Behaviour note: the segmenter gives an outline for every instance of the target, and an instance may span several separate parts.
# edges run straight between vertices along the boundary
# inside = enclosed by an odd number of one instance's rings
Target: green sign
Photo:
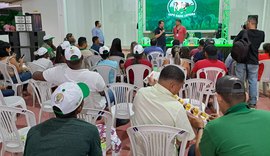
[[[146,0],[146,23],[145,23],[147,31],[152,31],[156,28],[158,24],[157,24],[159,20],[165,20],[165,29],[168,31],[172,30],[175,24],[175,19],[180,18],[183,24],[188,30],[217,30],[218,26],[219,10],[219,0]]]

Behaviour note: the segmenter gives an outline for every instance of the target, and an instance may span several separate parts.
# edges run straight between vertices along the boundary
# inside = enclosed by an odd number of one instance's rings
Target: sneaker
[[[248,107],[251,109],[256,109],[256,104],[248,104]]]

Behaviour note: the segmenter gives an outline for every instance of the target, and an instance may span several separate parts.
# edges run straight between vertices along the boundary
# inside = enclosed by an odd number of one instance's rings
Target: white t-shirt
[[[90,93],[89,97],[85,99],[84,106],[84,108],[96,108],[103,109],[106,103],[105,97],[102,96],[98,93],[104,91],[105,87],[106,87],[105,83],[103,79],[99,73],[90,71],[87,69],[73,70],[69,68],[65,63],[64,65],[60,65],[53,68],[51,68],[43,72],[43,76],[45,80],[58,86],[59,85],[65,82],[69,82],[71,81],[78,82],[82,82],[86,84],[87,84],[90,89]]]
[[[45,70],[53,67],[53,64],[51,60],[45,58],[41,58],[37,60],[35,60],[32,62],[44,68]]]

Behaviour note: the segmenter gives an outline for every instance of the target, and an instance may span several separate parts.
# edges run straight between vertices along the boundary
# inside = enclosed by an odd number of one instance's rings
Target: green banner
[[[165,30],[168,31],[172,30],[175,24],[175,19],[180,18],[183,26],[184,26],[189,30],[218,30],[219,6],[219,0],[146,0],[146,23],[145,23],[147,31],[153,31],[158,25],[159,20],[165,20]]]

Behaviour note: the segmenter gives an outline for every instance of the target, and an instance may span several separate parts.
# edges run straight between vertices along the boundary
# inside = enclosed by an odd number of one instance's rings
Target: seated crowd
[[[157,45],[156,39],[151,39],[151,46],[146,48],[136,42],[131,42],[130,53],[125,54],[119,38],[114,38],[110,47],[104,46],[104,39],[97,36],[92,37],[93,45],[89,48],[86,37],[79,37],[77,41],[70,32],[57,48],[53,43],[53,36],[44,36],[44,45],[35,52],[36,58],[33,62],[44,69],[32,72],[25,70],[23,57],[18,59],[15,54],[11,54],[11,45],[5,42],[0,41],[0,63],[14,66],[22,82],[31,79],[38,81],[45,81],[56,86],[51,96],[51,107],[56,116],[33,127],[29,130],[25,144],[24,156],[51,155],[82,155],[101,156],[102,152],[100,135],[96,126],[77,118],[78,114],[86,108],[112,111],[109,104],[112,100],[116,104],[120,98],[116,98],[108,88],[103,73],[90,70],[94,66],[108,66],[120,72],[109,71],[109,84],[116,82],[120,84],[125,83],[136,84],[137,78],[139,74],[132,71],[125,73],[126,69],[139,64],[151,69],[151,71],[141,71],[143,76],[139,81],[148,80],[146,84],[135,92],[132,106],[131,126],[152,125],[164,125],[181,129],[187,133],[189,156],[214,156],[222,155],[227,156],[270,155],[268,134],[270,127],[267,123],[270,119],[270,112],[249,108],[249,98],[243,81],[236,77],[228,75],[228,69],[223,61],[225,57],[218,49],[212,39],[203,40],[199,41],[199,48],[191,50],[187,47],[182,47],[178,40],[173,41],[173,47],[165,51]],[[215,67],[221,70],[215,77],[216,83],[211,86],[210,101],[204,105],[209,107],[216,101],[215,110],[210,109],[200,110],[208,115],[207,121],[202,118],[200,114],[187,111],[187,105],[182,105],[180,100],[175,97],[188,98],[187,95],[180,95],[186,80],[191,79],[208,79],[207,73],[199,73],[197,72],[209,67]],[[263,45],[265,54],[259,54],[259,60],[270,59],[270,43]],[[160,52],[162,56],[161,66],[153,63],[156,58],[146,58],[153,52]],[[177,137],[170,155],[178,155],[181,141]],[[11,96],[15,93],[11,88],[1,85],[1,91],[4,96]],[[86,59],[93,57],[99,58],[94,65],[88,69],[85,65]],[[137,155],[146,155],[146,146],[142,143],[137,145]],[[159,73],[159,77],[155,78],[151,73],[153,68],[159,66],[155,72]],[[17,82],[14,71],[8,73],[15,84]],[[259,76],[266,67],[260,65]],[[114,74],[125,77],[122,80],[115,78]],[[95,22],[96,27],[100,26],[100,22]],[[92,33],[96,34],[98,30],[94,29]],[[27,93],[27,84],[23,88]],[[123,96],[129,96],[122,92]]]

